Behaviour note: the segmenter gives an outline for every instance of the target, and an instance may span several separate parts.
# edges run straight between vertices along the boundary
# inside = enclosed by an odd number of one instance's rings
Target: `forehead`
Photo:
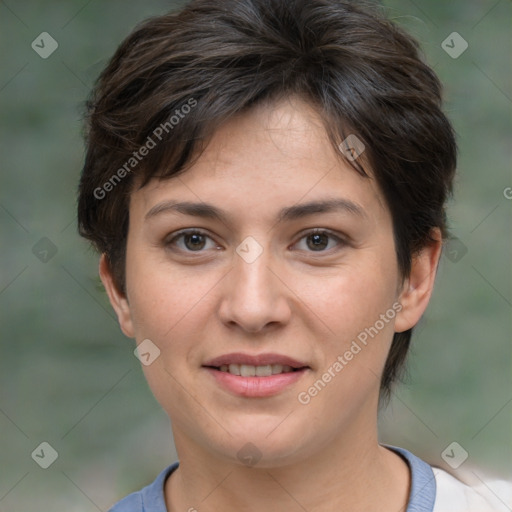
[[[329,140],[321,118],[313,107],[300,99],[291,97],[277,103],[260,105],[231,119],[218,128],[203,153],[189,169],[178,176],[161,180],[154,178],[146,186],[135,190],[131,198],[131,214],[144,215],[162,201],[183,200],[216,204],[224,210],[231,210],[235,213],[261,218],[262,213],[270,214],[292,204],[328,199],[343,198],[375,216],[389,213],[384,200],[370,170],[367,177],[362,176],[345,162]]]

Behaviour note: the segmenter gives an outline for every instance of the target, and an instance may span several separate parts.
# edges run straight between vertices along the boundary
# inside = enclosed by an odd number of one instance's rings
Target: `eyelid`
[[[331,230],[327,228],[310,228],[303,231],[298,234],[299,239],[303,238],[305,236],[313,234],[327,234],[333,237],[342,241],[344,240],[342,235],[341,234]]]
[[[171,241],[178,237],[179,236],[186,234],[200,234],[205,235],[211,237],[211,235],[206,231],[201,228],[185,228],[172,233],[164,238],[167,241]]]

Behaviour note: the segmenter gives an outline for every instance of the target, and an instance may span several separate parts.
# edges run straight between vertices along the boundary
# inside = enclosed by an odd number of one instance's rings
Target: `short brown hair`
[[[349,134],[354,134],[365,144],[365,162],[372,171],[391,211],[398,264],[402,277],[410,274],[412,255],[431,241],[431,228],[438,227],[447,238],[445,201],[451,193],[457,152],[453,128],[441,109],[441,84],[432,69],[421,58],[417,41],[387,19],[374,4],[343,0],[193,0],[180,11],[154,17],[141,24],[122,42],[97,82],[87,102],[86,141],[87,151],[79,188],[78,213],[79,232],[107,256],[117,286],[125,292],[125,256],[129,217],[129,199],[136,177],[142,187],[153,177],[169,178],[187,170],[204,149],[215,130],[230,117],[262,102],[277,101],[292,95],[300,96],[315,107],[322,119],[329,139],[336,146]],[[387,396],[403,365],[413,329],[395,334],[381,382],[381,395]],[[359,162],[346,160],[359,173],[368,175]]]

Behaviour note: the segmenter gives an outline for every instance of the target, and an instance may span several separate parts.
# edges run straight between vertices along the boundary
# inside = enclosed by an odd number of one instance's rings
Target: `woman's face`
[[[269,106],[261,106],[222,125],[196,164],[182,175],[163,181],[154,180],[131,195],[126,267],[127,295],[113,300],[123,331],[139,343],[143,368],[152,391],[171,419],[177,448],[189,446],[220,459],[242,462],[259,459],[258,465],[269,467],[302,460],[333,448],[333,443],[352,443],[375,435],[380,378],[394,332],[408,329],[416,320],[400,305],[402,289],[396,257],[390,213],[374,179],[362,177],[337,157],[315,112],[297,99]],[[102,277],[108,285],[108,271],[103,267]]]

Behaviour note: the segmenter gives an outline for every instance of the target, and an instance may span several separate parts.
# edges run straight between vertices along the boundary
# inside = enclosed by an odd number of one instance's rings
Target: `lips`
[[[232,394],[248,398],[264,398],[279,394],[298,382],[311,368],[305,363],[283,355],[270,353],[255,355],[239,353],[233,353],[224,355],[208,360],[203,366],[207,371],[222,388]]]

